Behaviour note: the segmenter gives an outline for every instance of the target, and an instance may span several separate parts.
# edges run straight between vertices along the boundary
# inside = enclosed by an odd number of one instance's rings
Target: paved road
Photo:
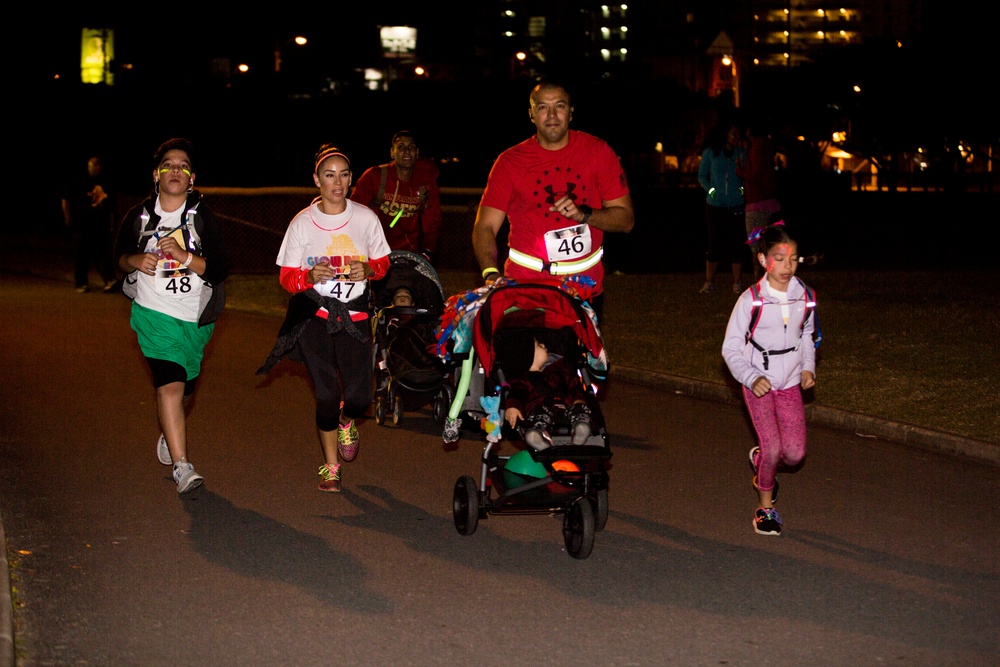
[[[295,364],[284,364],[265,380],[252,374],[273,342],[277,319],[229,310],[218,325],[191,420],[191,457],[207,480],[202,491],[182,499],[153,452],[158,429],[147,373],[127,324],[128,302],[119,295],[77,294],[64,282],[6,275],[0,278],[1,358],[0,514],[14,561],[20,665],[486,665],[848,665],[994,665],[998,654],[1000,469],[812,425],[807,466],[784,479],[780,504],[787,531],[780,539],[756,536],[749,525],[754,503],[745,456],[753,438],[739,407],[621,383],[613,383],[603,403],[614,450],[609,521],[588,559],[576,561],[564,552],[559,520],[545,516],[490,516],[471,537],[457,534],[451,519],[451,490],[458,476],[477,473],[481,443],[471,434],[447,452],[427,410],[409,412],[398,429],[363,423],[361,456],[346,467],[344,494],[316,492],[318,458],[308,380]]]

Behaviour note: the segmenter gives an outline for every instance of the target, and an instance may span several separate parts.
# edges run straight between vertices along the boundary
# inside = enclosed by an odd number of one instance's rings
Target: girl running
[[[778,488],[775,472],[794,469],[804,460],[806,449],[806,427],[802,391],[815,387],[815,348],[813,342],[815,300],[812,291],[795,275],[799,260],[797,244],[788,235],[781,222],[769,226],[762,232],[757,257],[765,272],[763,277],[740,295],[729,320],[722,349],[724,359],[732,375],[743,387],[743,394],[759,443],[750,450],[750,462],[754,470],[753,485],[758,493],[758,507],[754,512],[753,527],[761,535],[781,535],[782,521],[774,506]]]

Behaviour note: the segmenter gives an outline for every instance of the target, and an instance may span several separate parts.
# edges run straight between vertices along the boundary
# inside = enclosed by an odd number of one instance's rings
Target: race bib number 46
[[[590,254],[592,246],[592,239],[589,225],[584,224],[546,232],[544,238],[549,262],[556,262],[574,260]]]

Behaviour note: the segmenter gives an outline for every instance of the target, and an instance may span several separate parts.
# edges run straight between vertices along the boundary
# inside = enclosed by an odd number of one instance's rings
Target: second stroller
[[[384,279],[375,286],[376,312],[372,325],[375,384],[374,408],[376,424],[383,425],[388,421],[394,426],[401,424],[405,409],[417,409],[428,403],[439,391],[447,376],[446,364],[433,353],[434,332],[443,309],[444,292],[438,275],[427,259],[416,253],[396,250],[390,253],[390,267]]]

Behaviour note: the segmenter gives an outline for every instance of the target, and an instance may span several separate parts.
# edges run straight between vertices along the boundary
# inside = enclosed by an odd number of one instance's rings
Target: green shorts
[[[131,328],[136,332],[140,349],[145,357],[174,362],[185,369],[188,381],[198,377],[205,348],[214,333],[214,323],[199,327],[196,322],[186,322],[142,306],[133,301],[130,320]]]

